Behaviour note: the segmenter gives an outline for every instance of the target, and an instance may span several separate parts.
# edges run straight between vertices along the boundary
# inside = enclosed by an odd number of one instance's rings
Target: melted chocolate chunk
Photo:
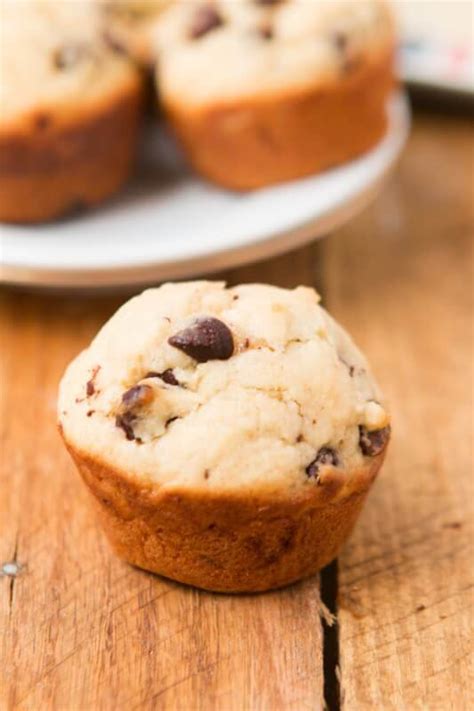
[[[213,317],[203,317],[195,320],[193,324],[172,336],[168,339],[168,343],[172,346],[182,351],[195,360],[199,362],[206,362],[210,360],[227,360],[232,356],[234,349],[234,344],[232,334],[227,325],[218,319]]]
[[[130,409],[141,406],[151,401],[153,394],[153,390],[151,386],[147,385],[136,385],[125,392],[122,396],[122,401],[125,406]]]
[[[148,372],[145,376],[145,378],[159,378],[169,385],[175,386],[179,386],[180,384],[176,378],[172,369],[169,368],[164,371],[160,373],[153,371]]]
[[[391,428],[388,426],[378,430],[368,431],[366,427],[360,424],[359,429],[359,445],[364,455],[372,457],[381,454],[387,446],[389,440]]]
[[[133,413],[129,412],[124,413],[116,416],[115,423],[116,427],[121,428],[124,432],[126,436],[127,440],[132,441],[136,439],[133,429],[133,423],[136,419],[136,417]]]
[[[309,478],[317,478],[319,473],[320,466],[339,466],[340,462],[339,456],[335,450],[329,447],[322,447],[318,452],[315,459],[306,467],[306,473]]]
[[[224,24],[224,20],[213,5],[202,5],[201,7],[197,8],[189,32],[189,37],[192,39],[198,39]]]

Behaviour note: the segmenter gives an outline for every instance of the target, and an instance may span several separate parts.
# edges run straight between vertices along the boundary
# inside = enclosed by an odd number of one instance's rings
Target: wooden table
[[[394,436],[388,459],[356,530],[340,559],[317,578],[277,593],[238,597],[201,593],[131,568],[112,556],[89,507],[87,495],[58,437],[55,424],[56,386],[65,366],[125,297],[77,298],[5,291],[2,300],[2,475],[0,505],[0,564],[7,563],[0,581],[0,614],[2,647],[0,709],[113,711],[140,709],[244,711],[322,709],[324,696],[330,709],[473,709],[472,620],[468,606],[472,599],[472,408],[471,238],[472,216],[472,135],[467,118],[419,115],[416,119],[412,138],[394,178],[371,208],[332,237],[281,258],[225,274],[229,282],[266,281],[289,287],[302,283],[316,285],[329,309],[351,332],[368,355],[393,407]]]

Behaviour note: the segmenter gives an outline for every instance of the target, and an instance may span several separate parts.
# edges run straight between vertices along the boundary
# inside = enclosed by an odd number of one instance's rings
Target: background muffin
[[[302,0],[217,0],[205,3],[178,2],[164,12],[156,26],[155,38],[158,51],[157,82],[163,104],[172,125],[194,167],[206,177],[227,187],[241,189],[254,188],[311,174],[351,159],[372,147],[382,136],[386,128],[386,102],[393,86],[394,29],[391,16],[383,0],[321,0],[313,3]]]
[[[97,3],[56,0],[28,0],[24,2],[4,0],[2,4],[2,41],[0,47],[1,82],[0,139],[0,219],[15,222],[35,222],[51,219],[77,206],[94,204],[109,196],[123,183],[129,172],[135,148],[142,96],[142,79],[136,68],[107,41]]]
[[[346,334],[319,305],[315,291],[301,287],[292,291],[257,284],[226,289],[222,283],[192,282],[152,289],[130,301],[106,324],[89,347],[69,366],[60,387],[59,416],[63,437],[83,477],[98,501],[106,532],[119,555],[136,565],[195,586],[222,591],[257,591],[281,586],[314,573],[331,560],[349,533],[380,465],[389,436],[389,420],[366,362]]]

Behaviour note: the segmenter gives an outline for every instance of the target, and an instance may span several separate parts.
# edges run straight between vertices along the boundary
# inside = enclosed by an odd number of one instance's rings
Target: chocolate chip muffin
[[[386,103],[393,86],[394,31],[391,14],[383,0],[215,0],[201,3],[177,2],[161,15],[155,31],[155,43],[159,51],[156,77],[162,102],[175,132],[196,170],[216,183],[235,189],[255,188],[315,173],[349,160],[368,150],[381,139],[387,127]]]
[[[136,141],[142,94],[142,79],[137,69],[112,46],[104,34],[101,16],[97,2],[53,0],[2,0],[2,32],[0,48],[1,83],[0,136],[0,220],[14,222],[39,222],[56,217],[76,207],[98,203],[118,189],[129,173]]]
[[[125,304],[102,329],[89,347],[70,364],[61,382],[58,407],[60,427],[65,442],[83,478],[96,499],[106,533],[117,553],[130,563],[181,582],[216,591],[260,591],[279,587],[311,575],[332,560],[349,534],[383,460],[390,432],[389,417],[365,359],[346,334],[319,305],[317,295],[310,287],[287,290],[264,285],[249,285],[226,288],[223,283],[202,281],[167,285],[149,290]]]

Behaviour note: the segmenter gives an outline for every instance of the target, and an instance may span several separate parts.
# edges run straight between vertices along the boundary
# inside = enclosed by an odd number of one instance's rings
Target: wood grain
[[[271,261],[227,273],[230,282],[268,281],[285,286],[314,284],[323,292],[328,307],[349,329],[367,353],[392,404],[395,436],[386,466],[339,564],[338,648],[336,634],[322,636],[318,579],[268,595],[231,597],[198,592],[128,567],[111,555],[88,505],[87,495],[60,442],[55,425],[56,386],[65,365],[86,343],[125,297],[92,298],[3,292],[0,307],[1,340],[0,563],[17,561],[21,567],[17,577],[0,576],[0,708],[69,711],[149,709],[220,711],[322,709],[324,685],[338,686],[334,666],[338,660],[344,709],[470,709],[473,686],[468,654],[472,645],[472,616],[469,612],[473,569],[471,528],[472,402],[472,349],[470,245],[472,226],[472,139],[467,119],[418,116],[409,147],[395,176],[375,205],[329,240]],[[324,588],[335,606],[335,594],[326,571]],[[330,708],[337,709],[337,689],[332,689]]]
[[[335,239],[324,242],[326,302],[334,314],[349,328],[374,365],[393,409],[394,436],[386,465],[357,528],[340,561],[339,639],[342,688],[346,709],[465,709],[474,707],[472,589],[474,584],[472,442],[472,225],[473,169],[470,124],[449,118],[434,120],[420,117],[396,178],[379,201]]]

